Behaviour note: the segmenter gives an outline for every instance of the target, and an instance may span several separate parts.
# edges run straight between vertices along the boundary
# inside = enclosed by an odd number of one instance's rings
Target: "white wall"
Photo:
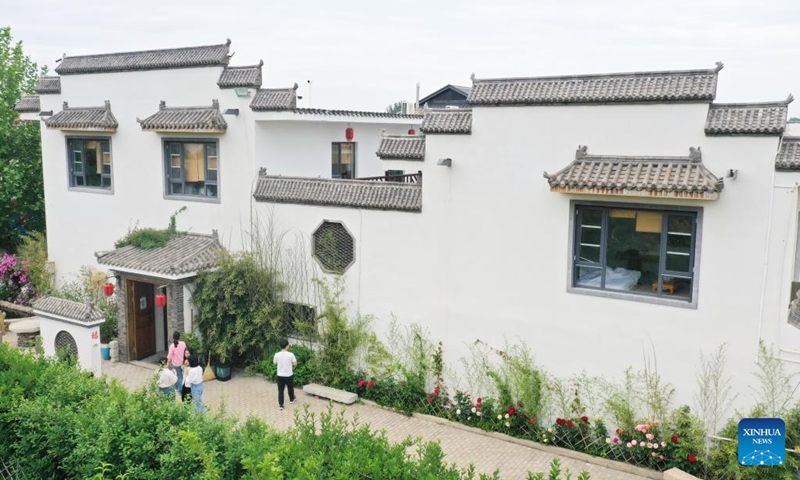
[[[657,356],[659,374],[677,387],[676,402],[690,403],[695,389],[695,370],[700,352],[710,353],[725,341],[729,346],[728,369],[744,404],[748,404],[749,373],[754,369],[759,323],[776,137],[705,137],[703,129],[708,105],[629,105],[474,109],[472,135],[428,135],[423,173],[423,208],[420,214],[287,205],[260,205],[272,211],[276,226],[308,238],[322,219],[342,220],[356,237],[357,261],[346,273],[347,297],[354,311],[378,315],[385,323],[393,312],[402,322],[420,322],[445,344],[446,361],[455,366],[469,345],[479,339],[499,349],[505,341],[525,340],[548,371],[564,377],[586,370],[589,374],[621,377],[628,366],[642,368],[643,351]],[[699,286],[697,309],[691,309],[568,293],[570,203],[574,199],[699,206],[704,210],[697,277]],[[719,177],[730,169],[738,170],[737,180],[728,179],[718,201],[664,200],[578,196],[550,192],[542,171],[553,173],[573,160],[578,145],[588,145],[590,154],[688,156],[690,146],[701,146],[704,164]],[[452,157],[452,168],[437,166],[434,159]]]
[[[356,144],[356,177],[382,176],[387,168],[376,155],[381,139],[381,132],[385,129],[387,134],[397,135],[406,134],[411,125],[399,125],[387,123],[357,124],[335,121],[256,121],[256,162],[258,167],[266,167],[268,175],[277,175],[331,178],[331,143],[336,142],[346,142],[345,129],[350,125],[354,130],[353,140]]]
[[[99,377],[101,373],[101,358],[99,334],[99,325],[80,325],[49,317],[39,311],[40,325],[40,333],[46,355],[52,357],[56,356],[55,339],[58,333],[62,331],[68,332],[75,340],[78,352],[78,365],[83,369],[90,372]]]

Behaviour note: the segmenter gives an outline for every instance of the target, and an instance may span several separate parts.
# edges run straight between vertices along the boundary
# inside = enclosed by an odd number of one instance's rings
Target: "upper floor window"
[[[67,142],[70,179],[70,187],[84,188],[83,187],[103,189],[111,189],[112,183],[111,171],[112,161],[109,139],[89,138],[68,138]]]
[[[356,144],[352,142],[334,142],[332,145],[332,178],[337,178],[350,179],[355,178],[356,170]]]
[[[575,210],[576,220],[572,286],[577,287],[632,293],[641,295],[672,298],[690,302],[693,298],[697,212],[615,207],[588,206],[578,205]]]
[[[165,163],[168,195],[218,198],[218,179],[219,175],[218,148],[216,141],[165,141]]]

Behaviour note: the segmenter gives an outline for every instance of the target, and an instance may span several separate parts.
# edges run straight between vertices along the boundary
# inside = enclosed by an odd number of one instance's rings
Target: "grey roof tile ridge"
[[[365,114],[379,116],[403,118],[423,118],[423,115],[409,114],[399,114],[386,112],[359,110],[329,109],[304,107],[306,108],[297,108],[291,109],[296,113],[307,113],[311,114],[318,113],[322,113],[346,115],[354,115]]]
[[[712,102],[709,107],[711,109],[736,108],[749,108],[772,107],[783,107],[788,105],[793,102],[794,98],[791,94],[787,99],[777,101],[757,102],[747,103],[749,102],[735,103],[726,103]]]
[[[472,78],[473,84],[483,82],[495,82],[499,83],[504,82],[537,81],[550,80],[592,79],[597,78],[629,77],[664,76],[678,76],[692,74],[711,74],[718,73],[723,67],[722,62],[717,62],[717,66],[713,68],[709,69],[677,70],[649,71],[625,72],[604,73],[592,74],[580,74],[548,76],[532,77],[514,77],[484,78],[478,79],[473,74]]]
[[[63,59],[88,58],[100,58],[112,56],[134,54],[179,51],[184,50],[190,50],[205,49],[215,47],[230,46],[231,40],[227,39],[225,43],[204,45],[196,46],[155,49],[126,51],[108,53],[66,56]]]
[[[264,64],[263,60],[261,60],[260,63],[252,65],[238,66],[231,66],[229,65],[225,67],[226,70],[247,69],[261,68]]]
[[[315,177],[302,177],[294,176],[272,175],[260,175],[258,179],[273,179],[296,180],[304,181],[308,182],[327,183],[355,184],[358,185],[373,185],[387,187],[418,187],[418,184],[409,183],[387,182],[378,182],[369,180],[351,179],[338,179]]]

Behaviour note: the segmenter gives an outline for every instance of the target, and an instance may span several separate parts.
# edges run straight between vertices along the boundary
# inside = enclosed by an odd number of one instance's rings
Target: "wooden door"
[[[154,288],[153,284],[128,280],[128,302],[129,346],[132,360],[138,360],[156,354],[155,341],[155,319]]]

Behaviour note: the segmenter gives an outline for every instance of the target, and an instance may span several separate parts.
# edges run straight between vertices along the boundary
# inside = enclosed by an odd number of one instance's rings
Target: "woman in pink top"
[[[184,362],[184,354],[187,347],[185,342],[180,340],[180,332],[174,330],[173,337],[173,342],[169,346],[167,358],[174,368],[175,366],[178,378],[175,384],[175,390],[179,393],[181,392],[183,384],[183,369],[181,368]]]

